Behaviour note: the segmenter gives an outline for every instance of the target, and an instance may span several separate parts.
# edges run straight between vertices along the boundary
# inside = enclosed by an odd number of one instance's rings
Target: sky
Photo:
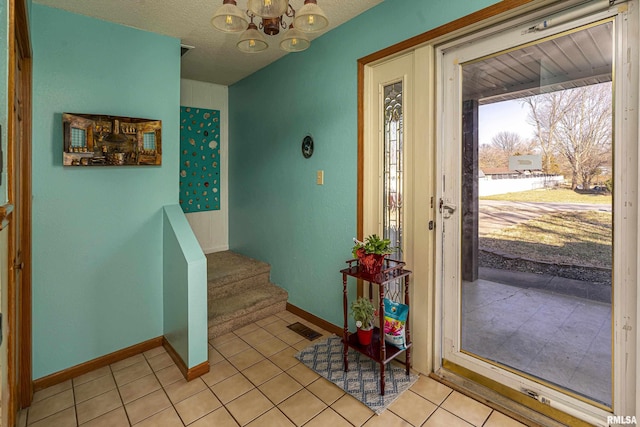
[[[517,133],[524,139],[531,139],[534,135],[534,128],[527,123],[528,106],[523,106],[519,100],[511,100],[479,106],[479,144],[489,144],[495,134],[504,131]]]

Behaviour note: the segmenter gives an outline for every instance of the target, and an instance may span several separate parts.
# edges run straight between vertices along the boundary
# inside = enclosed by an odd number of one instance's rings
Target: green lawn
[[[584,265],[598,267],[611,268],[612,258],[612,213],[591,211],[566,212],[544,215],[538,218],[494,232],[480,238],[480,247],[538,261],[543,261],[558,264]]]
[[[491,196],[481,197],[480,200],[493,200],[521,202],[548,202],[569,203],[612,204],[612,196],[609,194],[581,194],[569,189],[563,188],[557,188],[555,189],[545,189],[524,191]]]

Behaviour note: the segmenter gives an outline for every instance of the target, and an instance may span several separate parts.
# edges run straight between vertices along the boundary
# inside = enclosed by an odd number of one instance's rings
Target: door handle
[[[439,212],[443,214],[443,218],[448,219],[446,218],[450,218],[452,214],[456,211],[457,207],[456,205],[449,203],[445,203],[443,199],[440,199],[439,204]]]

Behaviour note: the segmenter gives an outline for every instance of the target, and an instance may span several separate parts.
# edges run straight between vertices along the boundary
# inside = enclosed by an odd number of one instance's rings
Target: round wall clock
[[[311,136],[305,136],[304,140],[303,138],[301,149],[302,149],[302,153],[305,158],[309,158],[312,156],[314,149],[314,144],[313,140]]]

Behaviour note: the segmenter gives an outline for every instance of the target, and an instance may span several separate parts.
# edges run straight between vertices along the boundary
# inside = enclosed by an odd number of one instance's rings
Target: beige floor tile
[[[149,364],[153,371],[158,371],[167,367],[174,365],[174,361],[169,354],[166,352],[147,359],[148,364]]]
[[[163,390],[159,390],[125,405],[125,406],[129,419],[132,424],[138,423],[172,406],[171,403]]]
[[[238,427],[238,424],[224,407],[221,407],[190,425],[189,427]]]
[[[29,427],[73,427],[77,426],[75,407],[72,407],[56,413],[38,421],[34,423],[29,423]]]
[[[81,425],[81,427],[129,427],[130,425],[123,406],[116,409],[98,417],[86,423]]]
[[[354,425],[357,426],[361,426],[374,415],[374,412],[361,402],[351,396],[351,395],[346,394],[330,406],[330,407]]]
[[[24,409],[19,412],[17,423],[17,427],[26,427],[27,425],[27,420],[28,408],[26,409]]]
[[[243,336],[242,335],[242,340],[254,347],[264,341],[274,338],[274,336],[263,328],[259,328],[254,331]]]
[[[74,387],[74,392],[76,404],[90,399],[111,390],[115,389],[116,385],[112,375],[106,375]]]
[[[312,370],[306,366],[302,364],[298,364],[287,370],[286,372],[302,385],[306,386],[310,384],[314,381],[321,377],[316,373]]]
[[[312,419],[325,409],[327,408],[327,405],[311,393],[304,388],[277,406],[283,413],[297,425],[300,426]]]
[[[257,321],[255,322],[258,326],[263,327],[267,325],[276,321],[281,320],[277,315],[272,315],[270,316],[265,318]]]
[[[83,402],[76,405],[77,417],[80,425],[109,412],[122,406],[122,402],[117,389],[114,389],[105,393]]]
[[[219,400],[224,404],[226,404],[240,396],[255,388],[253,384],[241,374],[239,373],[227,379],[212,386],[211,389]]]
[[[296,315],[288,311],[282,311],[284,312],[277,313],[275,314],[289,324],[297,322],[301,322],[304,320],[303,319]]]
[[[485,423],[483,427],[524,427],[525,425],[499,412],[494,410],[489,417]]]
[[[252,348],[250,348],[228,358],[229,362],[236,368],[241,371],[265,359],[265,357],[256,350]]]
[[[134,427],[183,427],[183,424],[180,419],[174,408],[170,407],[144,420],[139,423],[134,425]]]
[[[222,362],[210,366],[210,371],[200,377],[208,386],[212,386],[232,376],[237,374],[239,372],[231,363],[224,359]]]
[[[306,388],[328,405],[331,405],[345,394],[344,390],[343,390],[331,382],[321,377],[316,380],[312,383],[307,386]]]
[[[257,389],[254,389],[239,397],[226,405],[227,409],[238,423],[243,426],[265,413],[275,406]]]
[[[210,364],[210,365],[214,365],[220,363],[226,359],[215,349],[211,346],[209,346],[208,351],[208,360]]]
[[[181,372],[177,366],[173,365],[173,366],[168,367],[156,372],[155,371],[155,375],[158,379],[161,385],[165,387],[180,380],[184,378]]]
[[[141,361],[123,368],[114,372],[113,374],[117,385],[121,387],[126,384],[153,373],[153,372],[147,362],[143,357]]]
[[[370,418],[364,425],[366,427],[413,427],[413,425],[390,411],[385,411],[381,414]]]
[[[227,341],[222,345],[213,344],[214,348],[221,353],[224,357],[228,358],[236,354],[251,348],[249,344],[248,344],[240,338],[236,336],[233,338]]]
[[[254,323],[249,324],[238,329],[233,331],[237,336],[242,337],[246,335],[256,331],[260,329],[261,327],[254,322]]]
[[[194,423],[189,425],[189,427],[238,427],[239,425],[233,418],[229,412],[223,407],[217,409],[208,415],[206,415]],[[269,424],[265,424],[266,427]]]
[[[390,405],[388,409],[403,419],[414,425],[420,425],[437,409],[436,405],[426,399],[411,391],[406,391],[399,396],[397,400]]]
[[[291,346],[295,345],[301,342],[310,343],[307,339],[292,330],[286,329],[288,330],[277,335],[279,339]]]
[[[493,410],[487,406],[468,397],[458,392],[454,391],[440,406],[450,412],[475,426],[482,426]]]
[[[162,387],[154,374],[150,374],[129,383],[119,388],[120,394],[124,403],[126,404],[160,389]]]
[[[214,411],[222,406],[221,402],[215,397],[211,390],[206,389],[176,404],[175,407],[180,417],[185,425],[191,424],[193,422]]]
[[[111,364],[111,370],[114,372],[118,371],[146,360],[143,354],[138,354],[128,358]]]
[[[287,326],[290,324],[281,319],[277,319],[276,321],[270,323],[270,324],[263,326],[263,330],[264,329],[273,335],[276,336],[283,333],[287,331],[291,331]]]
[[[447,386],[434,380],[428,376],[420,375],[420,376],[417,382],[413,384],[410,390],[427,399],[437,405],[441,404],[452,392],[453,390]]]
[[[185,399],[194,395],[207,388],[206,384],[199,378],[193,380],[188,382],[183,377],[183,379],[172,384],[166,387],[165,388],[166,393],[172,402],[175,404]]]
[[[258,389],[274,403],[277,405],[303,388],[303,386],[286,373],[282,373],[263,384]]]
[[[438,408],[427,420],[423,425],[423,427],[468,427],[472,426],[472,425],[441,408]]]
[[[208,341],[214,347],[225,344],[230,341],[239,337],[232,332],[229,332],[229,333],[219,336]]]
[[[280,368],[268,360],[266,359],[242,371],[243,375],[249,379],[254,385],[258,386],[283,372]]]
[[[285,342],[276,337],[266,340],[254,345],[255,349],[260,352],[263,356],[268,357],[281,351],[289,347],[289,345]]]
[[[347,421],[341,416],[332,409],[331,408],[327,408],[314,418],[305,425],[305,427],[349,427],[353,425]]]
[[[74,386],[76,386],[95,379],[105,375],[110,375],[112,371],[109,366],[105,366],[74,378],[72,381]]]
[[[293,356],[299,351],[292,347],[289,347],[269,357],[270,362],[271,361],[283,370],[286,370],[301,363]]]
[[[146,359],[152,358],[163,353],[166,353],[166,349],[162,346],[158,346],[154,348],[143,353]]]
[[[34,393],[32,403],[38,402],[61,392],[72,388],[72,380],[68,380],[63,382],[47,388],[42,390],[40,390]]]
[[[273,408],[248,424],[247,423],[247,427],[295,427],[295,426],[279,409]]]
[[[308,340],[304,339],[292,345],[290,345],[298,351],[301,351],[308,347],[311,344]]]
[[[73,389],[68,389],[64,391],[42,400],[31,405],[28,412],[28,420],[29,424],[33,423],[56,413],[74,406]]]

